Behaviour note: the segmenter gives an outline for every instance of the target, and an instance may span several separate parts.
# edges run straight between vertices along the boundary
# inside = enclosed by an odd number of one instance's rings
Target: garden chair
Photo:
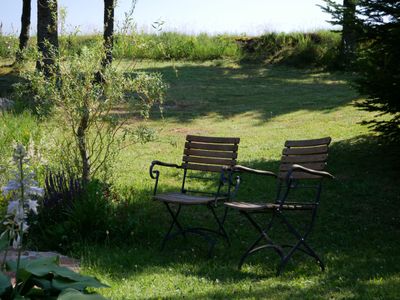
[[[296,251],[300,251],[314,258],[323,271],[324,265],[321,259],[308,243],[307,239],[313,227],[320,200],[322,178],[334,178],[330,173],[324,171],[328,155],[328,146],[331,141],[330,137],[318,139],[290,141],[286,141],[282,154],[278,175],[268,171],[257,170],[241,166],[234,166],[235,172],[245,172],[260,175],[276,177],[278,182],[276,200],[270,203],[228,202],[226,206],[237,210],[246,217],[258,232],[259,236],[250,246],[240,259],[239,270],[248,256],[266,248],[272,248],[281,258],[277,271],[277,276],[281,273],[285,266]],[[276,242],[270,237],[272,226],[278,220],[296,241],[290,245]],[[261,220],[254,215],[264,213],[268,215],[266,228],[260,225],[265,219]],[[299,221],[299,216],[294,216],[293,212],[304,214]],[[297,201],[293,201],[293,196],[303,196]],[[307,200],[304,200],[304,192],[307,192]],[[281,239],[282,235],[280,234],[277,238]]]
[[[162,242],[161,249],[164,249],[166,242],[176,236],[181,235],[186,238],[186,234],[195,234],[204,238],[209,244],[209,255],[210,257],[216,241],[212,236],[223,237],[229,245],[230,244],[228,236],[223,226],[226,218],[227,210],[225,206],[222,217],[217,215],[215,209],[219,201],[227,201],[237,189],[232,179],[232,174],[231,167],[235,165],[237,156],[238,146],[240,139],[229,137],[212,137],[188,135],[186,138],[181,165],[161,162],[156,160],[151,163],[150,170],[150,175],[155,181],[153,196],[154,200],[162,202],[171,216],[172,221]],[[204,206],[208,208],[217,225],[217,229],[213,229],[204,227],[184,227],[179,219],[182,209],[189,206]],[[155,169],[155,166],[170,167],[182,170],[182,182],[179,192],[158,193],[158,184],[160,176],[160,171]],[[207,184],[206,180],[211,187],[209,191],[200,190],[195,186]]]

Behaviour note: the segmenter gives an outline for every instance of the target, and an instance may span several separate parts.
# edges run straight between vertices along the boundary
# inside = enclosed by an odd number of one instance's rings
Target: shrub
[[[290,65],[298,67],[313,66],[331,66],[336,58],[340,40],[338,34],[325,31],[311,33],[271,33],[265,34],[259,37],[251,38],[238,38],[238,41],[241,46],[243,60],[258,61],[264,61],[270,63],[277,63]]]
[[[63,172],[48,172],[46,177],[45,194],[40,207],[39,214],[34,217],[32,229],[32,239],[31,243],[42,249],[56,250],[65,252],[71,249],[75,244],[79,244],[83,241],[88,243],[104,241],[107,236],[110,220],[112,216],[112,205],[111,194],[109,186],[96,180],[91,180],[84,189],[81,179],[77,176]]]

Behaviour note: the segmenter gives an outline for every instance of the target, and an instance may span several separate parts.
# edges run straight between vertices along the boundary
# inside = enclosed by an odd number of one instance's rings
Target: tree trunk
[[[16,54],[16,61],[17,63],[22,61],[23,59],[23,51],[27,48],[28,44],[29,36],[29,30],[31,19],[31,0],[23,0],[23,3],[21,19],[21,30],[19,38],[19,49]]]
[[[103,35],[104,43],[104,48],[105,54],[104,58],[102,62],[102,66],[105,67],[112,63],[113,38],[114,28],[114,16],[115,0],[104,0],[104,31]]]
[[[342,33],[340,53],[341,57],[341,62],[345,68],[354,60],[355,56],[356,44],[356,40],[357,36],[355,27],[356,19],[355,21],[356,5],[356,0],[343,0],[343,16]]]
[[[87,130],[89,125],[89,112],[88,105],[85,101],[78,129],[77,130],[76,135],[82,166],[82,171],[81,178],[84,186],[87,186],[90,180],[91,170],[90,158],[89,158],[87,146],[86,141]]]
[[[48,76],[52,73],[56,72],[55,60],[58,53],[59,44],[58,41],[58,37],[57,10],[58,12],[57,4],[57,0],[37,0],[37,44],[39,52],[42,56],[40,61],[39,59],[36,64],[36,69],[44,72],[45,75]]]

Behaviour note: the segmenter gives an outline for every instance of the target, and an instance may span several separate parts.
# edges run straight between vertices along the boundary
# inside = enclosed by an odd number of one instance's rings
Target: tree
[[[23,4],[21,18],[21,30],[19,38],[19,49],[16,54],[16,61],[17,63],[22,61],[23,59],[23,51],[27,48],[28,44],[29,36],[29,30],[31,19],[31,0],[23,0]]]
[[[392,140],[400,140],[400,103],[399,99],[400,91],[400,43],[399,39],[400,35],[400,1],[386,0],[362,0],[358,11],[359,21],[362,25],[362,34],[360,38],[361,46],[360,46],[358,63],[357,67],[361,76],[357,83],[358,90],[368,97],[363,101],[357,105],[366,110],[373,112],[377,112],[381,118],[363,122]]]
[[[128,127],[124,127],[128,119],[133,116],[129,113],[125,116],[116,114],[114,109],[118,106],[126,108],[128,112],[141,114],[146,118],[152,106],[162,102],[167,86],[162,79],[161,73],[138,73],[127,75],[110,65],[104,68],[102,74],[104,81],[100,82],[94,79],[101,65],[103,55],[102,48],[92,48],[82,47],[78,53],[67,57],[60,56],[56,58],[59,68],[58,73],[52,72],[46,77],[42,72],[31,72],[27,70],[22,73],[25,82],[14,85],[16,94],[25,97],[27,91],[31,91],[35,98],[50,102],[52,111],[59,123],[58,129],[60,131],[55,137],[59,145],[60,161],[65,171],[77,173],[86,187],[92,178],[99,174],[107,176],[108,168],[120,140],[131,136],[140,140],[146,140],[146,130],[131,132]]]
[[[358,23],[356,16],[356,5],[358,2],[358,0],[343,0],[342,4],[338,3],[333,0],[324,0],[327,6],[319,6],[326,12],[332,15],[332,21],[328,21],[334,25],[338,25],[342,26],[341,34],[341,41],[338,58],[339,64],[339,68],[345,69],[349,69],[354,61],[356,56],[356,54]]]
[[[104,0],[104,28],[103,39],[105,55],[102,61],[102,66],[105,67],[110,64],[112,63],[113,38],[114,32],[114,18],[115,0]]]
[[[343,11],[342,32],[340,52],[340,60],[342,63],[344,68],[349,65],[353,62],[355,58],[356,44],[357,39],[356,24],[356,4],[357,0],[343,0]]]
[[[59,46],[58,39],[58,22],[57,24],[58,16],[58,9],[57,0],[37,0],[37,43],[39,54],[42,56],[38,60],[36,64],[36,69],[43,72],[47,77],[53,72],[54,72],[57,67],[55,64]]]

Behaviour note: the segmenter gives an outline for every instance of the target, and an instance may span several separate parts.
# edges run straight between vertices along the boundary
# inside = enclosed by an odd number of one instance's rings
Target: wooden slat
[[[331,141],[331,139],[330,137],[327,137],[318,139],[300,140],[290,140],[285,142],[285,147],[309,147],[323,145],[329,145]]]
[[[323,145],[323,146],[312,147],[302,148],[287,148],[283,149],[282,154],[285,155],[302,155],[319,154],[323,154],[328,152],[328,147],[327,145]]]
[[[320,155],[311,155],[291,156],[282,156],[281,161],[283,163],[293,163],[291,164],[298,163],[304,163],[323,162],[327,160],[327,154],[322,154]]]
[[[209,143],[228,144],[239,144],[240,140],[240,138],[232,137],[213,137],[201,136],[187,135],[186,140],[192,142]]]
[[[326,163],[302,163],[301,166],[312,169],[320,171],[324,170],[326,166]],[[291,163],[282,163],[279,168],[280,171],[287,171],[291,168],[293,164]]]
[[[183,167],[190,170],[195,170],[211,172],[221,172],[222,170],[222,166],[203,165],[198,164],[194,164],[186,163],[187,164],[183,164]]]
[[[296,172],[296,171],[292,173],[292,178],[297,179],[319,179],[324,177],[317,175],[315,175],[303,172]],[[283,179],[285,179],[287,175],[288,172],[279,172],[278,174],[278,178]]]
[[[223,152],[196,150],[189,149],[185,149],[184,152],[185,155],[192,156],[210,157],[225,158],[236,159],[237,157],[237,153],[233,152]]]
[[[228,159],[230,160],[224,159],[207,158],[201,157],[187,156],[183,156],[183,161],[186,162],[191,162],[204,164],[223,165],[231,165],[231,166],[236,164],[236,160]]]
[[[208,150],[227,151],[237,151],[238,149],[238,144],[234,145],[214,144],[208,144],[200,143],[186,142],[185,144],[185,148],[196,149]]]

